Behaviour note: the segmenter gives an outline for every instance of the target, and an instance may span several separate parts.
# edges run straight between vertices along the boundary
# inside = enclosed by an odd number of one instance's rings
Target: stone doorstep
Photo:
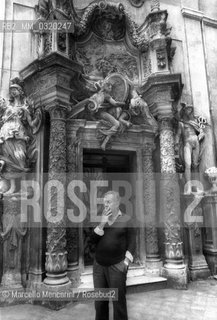
[[[139,292],[146,291],[150,291],[154,290],[163,289],[167,287],[167,279],[159,276],[147,275],[145,273],[144,267],[131,267],[128,272],[127,279],[127,293]],[[93,285],[92,268],[87,268],[81,276],[81,283],[78,288],[79,289],[87,289],[87,291],[92,291],[93,289]]]

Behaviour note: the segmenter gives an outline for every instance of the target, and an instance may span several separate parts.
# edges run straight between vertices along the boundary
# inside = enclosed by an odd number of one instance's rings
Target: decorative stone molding
[[[166,253],[166,257],[168,257],[168,259],[177,260],[178,260],[182,259],[183,255],[183,242],[174,242],[176,243],[170,242],[165,242]]]
[[[176,171],[175,166],[175,162],[174,141],[174,134],[172,128],[172,124],[170,119],[164,120],[166,119],[164,119],[160,121],[160,145],[161,151],[160,149],[161,155],[161,172],[163,173],[170,174],[174,174]]]
[[[64,252],[56,252],[52,253],[48,252],[46,254],[46,268],[47,272],[51,273],[58,273],[63,270],[66,270],[67,264],[67,253],[66,251]]]
[[[152,12],[157,11],[161,10],[160,9],[160,0],[151,0],[151,10]]]

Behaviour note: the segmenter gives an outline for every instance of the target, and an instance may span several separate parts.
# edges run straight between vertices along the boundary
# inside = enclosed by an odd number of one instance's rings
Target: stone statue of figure
[[[107,145],[111,138],[111,137],[123,132],[132,125],[132,122],[139,125],[144,124],[150,125],[153,129],[157,129],[157,122],[151,114],[147,104],[141,96],[137,92],[135,88],[130,86],[121,74],[117,73],[111,73],[106,79],[100,80],[94,83],[95,88],[99,91],[82,100],[74,105],[69,118],[72,118],[76,116],[87,108],[91,112],[93,120],[101,120],[100,125],[98,138],[102,140],[101,147],[104,151]],[[130,88],[130,94],[128,93]]]
[[[0,167],[1,173],[0,171],[1,178],[11,181],[10,189],[5,193],[13,193],[15,190],[15,178],[21,177],[25,173],[29,171],[28,154],[28,148],[32,142],[32,136],[36,133],[40,126],[42,117],[41,111],[38,109],[34,114],[34,118],[30,111],[30,108],[26,98],[19,78],[15,78],[10,85],[9,91],[10,97],[9,104],[6,103],[4,99],[1,99],[0,114],[2,115],[0,123],[0,161],[1,165]]]
[[[185,194],[191,194],[191,170],[194,169],[194,170],[198,167],[201,153],[201,143],[205,137],[204,128],[205,128],[206,120],[201,117],[195,118],[194,113],[193,106],[182,103],[182,108],[180,112],[178,127],[175,144],[175,149],[180,151],[180,156],[184,163],[184,168],[185,181],[187,184],[185,190]]]
[[[27,231],[27,227],[21,223],[20,206],[18,203],[19,199],[15,198],[11,199],[7,198],[4,208],[4,212],[2,216],[2,229],[0,233],[0,239],[3,243],[3,270],[2,285],[4,286],[21,287],[21,260],[23,239]]]
[[[131,96],[128,113],[130,117],[131,118],[135,116],[138,117],[138,116],[143,118],[142,119],[143,123],[149,124],[153,129],[157,130],[158,127],[157,122],[154,117],[150,112],[147,104],[143,98],[138,93],[135,89],[134,87],[131,91]]]
[[[128,127],[132,124],[129,121],[125,120],[125,116],[123,116],[123,111],[122,107],[125,106],[125,102],[116,101],[111,95],[112,89],[112,84],[109,80],[105,80],[102,84],[101,89],[91,97],[89,99],[88,107],[90,111],[95,113],[96,118],[100,120],[104,120],[108,124],[109,128],[107,129],[100,129],[99,132],[105,136],[101,145],[101,149],[105,150],[107,144],[112,136],[116,134],[121,129],[121,125]]]

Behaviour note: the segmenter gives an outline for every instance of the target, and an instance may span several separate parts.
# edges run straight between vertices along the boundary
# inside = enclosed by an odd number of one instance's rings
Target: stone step
[[[140,292],[156,290],[163,289],[167,287],[167,279],[162,277],[150,275],[145,274],[145,272],[144,267],[132,267],[128,270],[127,281],[127,293]],[[93,283],[92,268],[85,268],[85,272],[81,274],[81,282],[78,288],[81,289],[87,289],[87,291],[92,291],[93,289]]]

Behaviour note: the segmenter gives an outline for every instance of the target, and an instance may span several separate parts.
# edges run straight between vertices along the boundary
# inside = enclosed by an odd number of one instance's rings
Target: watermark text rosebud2
[[[33,215],[33,221],[39,224],[42,220],[42,208],[43,210],[45,219],[49,222],[54,223],[58,223],[63,219],[65,212],[69,220],[74,223],[81,223],[86,219],[88,209],[90,214],[90,219],[92,223],[100,222],[101,218],[98,214],[98,206],[103,204],[103,195],[107,190],[110,183],[106,180],[92,180],[88,181],[88,189],[86,183],[81,180],[74,180],[70,181],[65,191],[63,183],[58,180],[50,180],[45,184],[43,192],[38,182],[33,180],[23,180],[21,183],[21,190],[23,195],[21,199],[21,222],[25,224],[28,220],[29,210],[30,207]],[[117,180],[112,182],[111,189],[118,191],[122,189],[123,196],[121,196],[121,204],[125,207],[124,211],[128,216],[132,216],[133,210],[133,204],[131,200],[132,196],[132,186],[128,181],[122,180]],[[98,196],[98,190],[104,187],[104,191],[101,197]],[[72,207],[66,208],[65,200],[67,196],[67,202],[73,205]],[[31,191],[31,197],[27,196],[30,187]],[[44,200],[42,206],[41,201],[42,196]],[[88,197],[88,202],[83,200]]]
[[[31,220],[32,224],[31,227],[37,227],[37,223],[42,224],[48,222],[58,224],[64,217],[74,224],[79,225],[85,221],[91,226],[101,221],[101,214],[103,210],[103,198],[105,193],[109,190],[113,190],[119,192],[120,196],[120,210],[126,214],[126,219],[133,217],[134,222],[136,221],[135,227],[143,227],[151,221],[156,228],[162,226],[158,218],[161,213],[160,198],[157,193],[153,196],[158,179],[157,175],[152,177],[150,182],[150,175],[145,176],[145,174],[141,175],[135,174],[125,176],[116,173],[107,179],[94,179],[91,177],[85,180],[83,172],[73,176],[59,175],[58,179],[49,180],[47,176],[43,178],[45,182],[42,188],[42,184],[34,180],[21,180],[21,223],[26,223]],[[204,223],[200,203],[204,195],[204,189],[202,183],[196,180],[190,181],[192,190],[197,190],[191,192],[190,202],[183,212],[183,224]],[[184,192],[190,188],[186,183]],[[145,179],[149,179],[147,184]],[[158,190],[159,194],[162,191]]]
[[[194,196],[194,198],[190,204],[187,207],[184,213],[184,223],[189,224],[189,225],[195,223],[203,223],[203,216],[195,215],[193,215],[194,211],[196,208],[200,203],[203,198],[204,192],[203,184],[200,181],[196,180],[190,180],[185,184],[184,191],[184,195],[186,190],[190,190],[189,189],[190,186],[192,190],[190,194]],[[193,189],[194,187],[196,191],[194,193]]]

